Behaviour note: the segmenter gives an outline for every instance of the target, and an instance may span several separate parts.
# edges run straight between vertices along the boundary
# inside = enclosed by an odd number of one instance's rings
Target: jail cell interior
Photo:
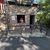
[[[17,22],[20,23],[25,23],[25,15],[17,15]]]

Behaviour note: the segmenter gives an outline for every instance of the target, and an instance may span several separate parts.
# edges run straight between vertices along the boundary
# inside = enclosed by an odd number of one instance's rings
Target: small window
[[[25,15],[17,15],[17,23],[25,23]]]

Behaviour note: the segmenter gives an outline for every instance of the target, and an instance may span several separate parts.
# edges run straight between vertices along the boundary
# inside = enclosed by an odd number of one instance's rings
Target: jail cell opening
[[[17,23],[25,23],[25,15],[17,15]]]
[[[30,24],[34,24],[34,21],[35,15],[30,15]]]

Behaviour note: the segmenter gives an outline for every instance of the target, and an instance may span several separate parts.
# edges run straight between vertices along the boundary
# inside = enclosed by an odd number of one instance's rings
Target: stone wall
[[[25,15],[25,23],[23,23],[24,25],[29,25],[30,24],[30,15],[35,15],[36,13],[35,13],[37,9],[37,7],[36,6],[33,6],[33,7],[27,7],[27,6],[8,5],[8,10],[9,10],[9,17],[11,17],[11,16],[16,16],[16,19],[15,20],[16,20],[16,22],[17,22],[17,15]],[[16,23],[17,25],[20,25],[20,23]],[[15,17],[14,17],[15,18]],[[10,19],[11,20],[11,19]]]
[[[17,14],[27,14],[32,15],[30,14],[35,14],[36,10],[37,12],[37,7],[32,6],[34,7],[21,6],[13,5],[9,5],[9,11],[11,12],[15,12]]]

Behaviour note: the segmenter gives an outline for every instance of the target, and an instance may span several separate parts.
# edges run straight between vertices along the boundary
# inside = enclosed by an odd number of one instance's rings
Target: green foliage
[[[45,3],[41,3],[40,1],[39,5],[40,4],[38,13],[37,14],[37,19],[39,24],[43,23],[46,24],[47,27],[50,27],[50,0],[45,0]]]

